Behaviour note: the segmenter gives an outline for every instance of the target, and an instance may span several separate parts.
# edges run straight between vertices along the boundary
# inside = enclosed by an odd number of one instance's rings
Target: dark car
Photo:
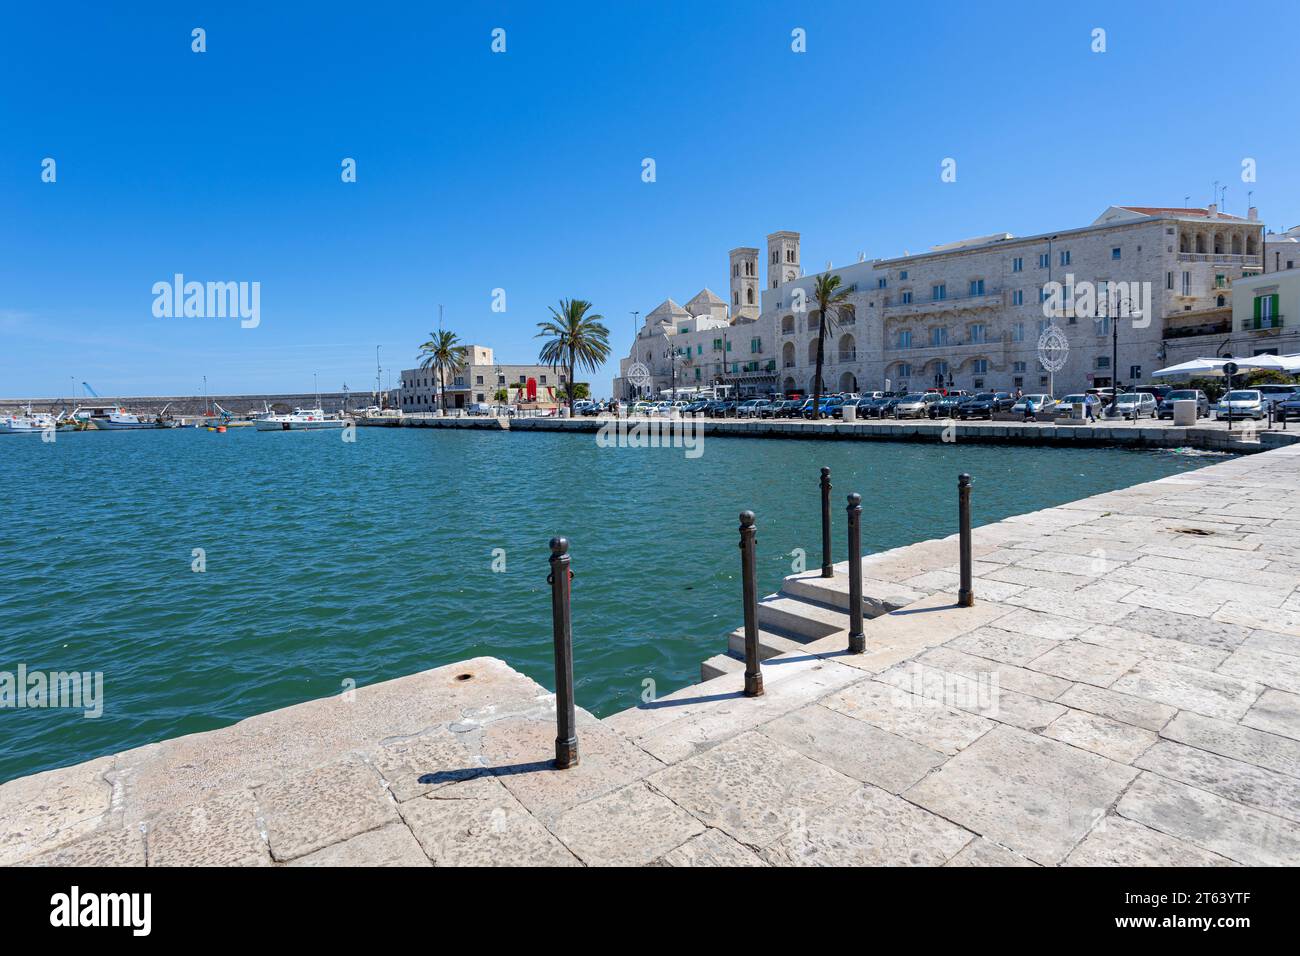
[[[682,414],[699,415],[706,414],[711,403],[707,400],[699,400],[690,403],[682,409]]]
[[[930,408],[930,418],[953,418],[958,416],[960,407],[972,399],[971,395],[960,393],[950,393]]]
[[[773,402],[763,413],[763,417],[774,418],[784,418],[791,417],[798,414],[803,404],[803,400],[795,400],[787,399]]]
[[[1173,418],[1174,414],[1174,402],[1182,400],[1194,400],[1197,404],[1196,418],[1206,417],[1209,413],[1209,400],[1205,393],[1198,389],[1178,389],[1169,391],[1160,399],[1157,410],[1158,419]]]
[[[1154,396],[1158,405],[1176,388],[1171,385],[1156,385],[1152,386],[1140,386],[1132,389],[1132,391],[1142,393],[1147,393]]]
[[[736,407],[736,402],[729,400],[719,400],[708,403],[706,414],[710,417],[724,417],[734,416],[734,412]]]
[[[1015,398],[1006,392],[988,392],[978,394],[965,403],[958,407],[958,416],[963,419],[978,418],[986,418],[991,419],[995,413],[1008,412],[1015,404]]]
[[[1275,416],[1282,420],[1288,420],[1296,418],[1300,418],[1300,393],[1297,393],[1294,397],[1286,399],[1276,403],[1273,407]]]
[[[904,395],[893,395],[887,397],[881,401],[879,405],[874,407],[874,412],[876,416],[881,418],[892,417],[894,409],[897,405]]]

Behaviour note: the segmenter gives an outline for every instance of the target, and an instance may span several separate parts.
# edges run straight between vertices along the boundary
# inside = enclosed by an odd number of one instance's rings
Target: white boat
[[[255,419],[254,423],[258,431],[314,430],[346,427],[347,423],[344,419],[326,416],[325,412],[319,408],[306,409],[298,408],[288,414],[267,414]]]
[[[25,410],[25,414],[10,414],[0,417],[0,434],[39,434],[48,429],[56,427],[57,423],[53,416],[42,413],[33,413],[29,404]]]

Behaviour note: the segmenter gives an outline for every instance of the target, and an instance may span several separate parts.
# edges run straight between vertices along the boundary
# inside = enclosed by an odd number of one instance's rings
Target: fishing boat
[[[136,430],[178,427],[179,422],[165,417],[166,407],[154,418],[143,418],[117,405],[78,407],[73,413],[71,418],[93,425],[96,430]]]
[[[25,407],[24,414],[11,413],[0,417],[0,434],[39,434],[48,429],[56,427],[56,420],[52,416],[42,413],[33,413],[30,404]]]
[[[297,408],[288,414],[270,413],[255,419],[254,423],[258,431],[317,430],[345,427],[349,422],[341,418],[328,416],[320,407],[315,408]]]

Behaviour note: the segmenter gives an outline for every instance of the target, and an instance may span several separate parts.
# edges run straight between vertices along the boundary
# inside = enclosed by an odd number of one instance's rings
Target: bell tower
[[[733,325],[740,321],[751,321],[758,318],[760,311],[759,280],[758,265],[759,249],[751,247],[741,247],[729,251],[730,281],[730,317]]]
[[[798,278],[800,273],[800,234],[792,231],[778,231],[767,236],[768,254],[768,268],[769,288],[774,289]]]

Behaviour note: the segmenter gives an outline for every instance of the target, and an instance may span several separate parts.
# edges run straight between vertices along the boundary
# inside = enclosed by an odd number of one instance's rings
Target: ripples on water
[[[706,439],[702,458],[687,460],[680,449],[598,449],[591,436],[404,429],[358,429],[355,444],[341,442],[339,433],[218,433],[189,429],[141,433],[61,433],[52,445],[29,436],[0,436],[7,502],[0,530],[0,670],[103,670],[106,713],[96,721],[67,710],[1,710],[0,780],[145,743],[225,725],[250,715],[339,691],[347,678],[361,685],[480,655],[493,655],[552,687],[547,539],[561,533],[572,539],[576,691],[580,704],[601,716],[635,704],[648,677],[661,694],[697,680],[700,660],[725,650],[725,634],[741,623],[737,514],[747,507],[757,512],[760,586],[768,593],[790,572],[792,549],[805,549],[810,567],[819,561],[818,468],[833,468],[838,560],[843,558],[843,496],[854,489],[864,495],[863,549],[870,552],[951,533],[955,520],[955,475],[964,469],[975,476],[974,515],[980,524],[1199,466],[1205,462],[1168,453],[929,444]],[[190,570],[195,547],[206,550],[206,573]],[[494,548],[505,548],[506,573],[491,571]]]

